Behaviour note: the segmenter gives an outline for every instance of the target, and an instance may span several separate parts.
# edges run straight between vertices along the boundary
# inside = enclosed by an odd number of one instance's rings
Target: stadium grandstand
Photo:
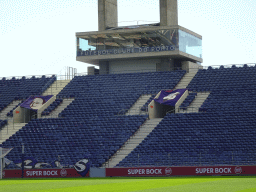
[[[77,43],[77,61],[93,64],[98,67],[89,67],[86,75],[75,73],[70,80],[59,80],[57,75],[43,76],[39,77],[5,78],[0,79],[0,143],[3,148],[14,147],[5,157],[11,161],[22,159],[22,145],[25,145],[25,156],[34,158],[39,162],[46,162],[38,168],[52,168],[51,162],[55,162],[59,158],[62,167],[71,167],[78,161],[84,158],[90,159],[91,167],[97,168],[132,167],[181,166],[256,165],[256,159],[256,101],[256,64],[251,64],[202,67],[202,36],[196,33],[178,25],[177,0],[160,0],[160,23],[122,27],[118,27],[117,16],[117,0],[98,0],[99,10],[99,31],[76,33]],[[19,169],[16,163],[9,163],[4,169]],[[42,99],[42,103],[38,100],[34,99]]]

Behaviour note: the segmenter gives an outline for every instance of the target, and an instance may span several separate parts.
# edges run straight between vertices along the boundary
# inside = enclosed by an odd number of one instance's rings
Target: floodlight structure
[[[125,73],[130,72],[169,71],[178,68],[188,70],[191,68],[201,68],[202,58],[202,36],[192,31],[178,25],[178,7],[177,0],[160,0],[160,23],[147,24],[122,27],[118,27],[117,7],[117,0],[98,0],[98,22],[99,30],[91,32],[82,32],[76,33],[77,43],[77,56],[75,60],[99,66],[99,74]],[[89,75],[93,75],[96,71],[94,67],[89,67],[88,70]]]

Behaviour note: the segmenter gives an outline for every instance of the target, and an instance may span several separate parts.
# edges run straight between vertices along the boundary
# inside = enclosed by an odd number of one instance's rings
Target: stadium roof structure
[[[180,63],[184,61],[189,61],[195,63],[202,63],[202,36],[190,30],[178,25],[178,15],[177,0],[160,0],[160,23],[139,25],[117,27],[117,0],[98,0],[98,11],[99,19],[98,23],[99,27],[99,31],[85,32],[76,32],[77,44],[77,54],[76,60],[79,61],[92,64],[100,67],[101,68],[108,69],[112,62],[119,62],[125,60],[130,60],[130,64],[135,63],[139,60],[144,61],[151,59],[155,59],[154,65],[160,64],[163,66],[171,60]]]

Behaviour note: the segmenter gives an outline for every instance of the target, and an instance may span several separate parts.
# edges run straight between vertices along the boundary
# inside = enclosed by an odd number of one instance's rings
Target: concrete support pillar
[[[105,27],[117,27],[118,25],[117,5],[117,0],[98,0],[98,31],[103,31],[107,28]]]
[[[16,123],[28,123],[30,120],[30,110],[25,108],[23,108],[19,106],[13,111],[13,122]]]
[[[178,5],[177,0],[160,0],[160,26],[169,26],[178,25]]]
[[[87,67],[88,76],[89,75],[95,75],[95,67],[93,66],[89,66],[91,67]]]
[[[99,64],[100,69],[99,70],[99,74],[101,75],[105,74],[109,74],[109,62],[107,61],[100,61]]]
[[[161,63],[157,63],[156,68],[157,70],[155,71],[170,71],[171,69],[171,60],[168,58],[163,58],[162,60],[161,58]]]
[[[190,71],[196,70],[197,71],[199,69],[203,69],[203,66],[193,62],[189,61],[183,61],[182,64],[182,70],[186,70],[188,72],[192,72]]]

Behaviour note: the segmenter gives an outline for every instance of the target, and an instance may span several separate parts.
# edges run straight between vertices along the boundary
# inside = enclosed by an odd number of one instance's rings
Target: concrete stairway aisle
[[[139,98],[133,105],[126,113],[125,115],[143,115],[148,113],[145,112],[140,110],[143,106],[148,100],[151,96],[151,94],[146,94],[148,95],[143,95],[139,97]]]
[[[110,167],[110,168],[114,167],[120,162],[130,153],[147,137],[160,122],[163,119],[161,118],[157,118],[155,119],[151,119],[146,121],[138,130],[134,135],[130,137],[130,138],[120,149],[120,150],[115,153],[107,162],[103,164],[103,167]]]
[[[191,70],[183,76],[183,77],[180,81],[176,86],[174,89],[185,89],[189,84],[198,71],[198,69],[194,69],[192,70]]]
[[[13,124],[13,118],[9,118],[8,120],[8,124],[4,126],[0,132],[0,144],[1,144],[8,139],[19,130],[27,124],[28,123],[17,123]]]
[[[4,109],[0,112],[0,119],[3,120],[7,118],[7,113],[9,112],[17,105],[22,101],[20,100],[16,100],[11,103]]]
[[[44,91],[42,95],[44,96],[49,95],[57,95],[68,83],[72,80],[56,80],[48,89]]]
[[[63,99],[63,102],[53,111],[48,115],[44,116],[41,117],[43,118],[58,118],[59,113],[61,113],[74,99],[75,98],[70,98],[68,99]]]
[[[193,113],[191,112],[198,113],[199,111],[199,109],[210,94],[210,92],[199,92],[193,101],[188,107],[186,110],[181,109],[180,108],[178,113]]]

